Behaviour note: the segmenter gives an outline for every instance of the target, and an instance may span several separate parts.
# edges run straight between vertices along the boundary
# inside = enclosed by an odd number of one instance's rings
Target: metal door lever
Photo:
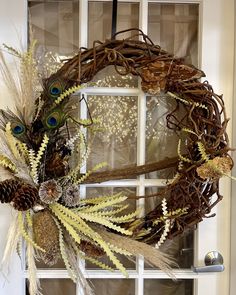
[[[192,267],[192,270],[197,273],[210,272],[223,272],[225,268],[223,264],[223,258],[221,254],[219,252],[215,251],[210,251],[212,252],[207,253],[205,257],[205,265],[207,266],[197,267]]]

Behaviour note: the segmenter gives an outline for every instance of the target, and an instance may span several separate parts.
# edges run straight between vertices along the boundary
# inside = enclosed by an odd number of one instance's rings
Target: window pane
[[[119,75],[116,71],[113,65],[111,65],[106,67],[100,71],[95,75],[91,81],[94,83],[90,86],[101,87],[116,87],[129,88],[133,88],[138,87],[138,77],[131,74],[125,75]],[[124,68],[117,66],[119,73],[123,73],[124,72]]]
[[[94,41],[98,40],[100,41],[104,41],[111,38],[112,11],[112,1],[103,2],[101,1],[89,1],[89,10],[88,37],[88,47],[92,47]],[[117,32],[131,28],[138,28],[139,24],[139,3],[127,3],[129,2],[122,3],[118,1],[117,18]],[[98,85],[105,87],[138,87],[138,81],[137,77],[131,76],[121,76],[117,74],[113,66],[109,66],[97,74],[94,79],[95,81],[100,80],[110,76],[113,79],[110,79],[110,85],[102,85]],[[132,31],[119,35],[116,39],[126,38],[138,33],[136,31]]]
[[[144,280],[144,295],[154,295],[152,294],[159,295],[193,295],[193,280],[179,280],[175,281],[166,279],[157,280],[148,279]]]
[[[169,96],[163,93],[157,96],[148,96],[146,106],[146,162],[150,163],[163,160],[167,157],[171,158],[177,156],[178,136],[171,129],[167,127],[167,115],[171,113],[176,107],[176,102]],[[174,169],[170,168],[154,172],[148,174],[146,178],[172,178],[175,173]],[[184,116],[181,113],[181,108],[179,107],[177,113],[178,117]],[[175,119],[170,118],[172,122]]]
[[[129,295],[134,295],[135,293],[135,282],[134,280],[126,279],[105,279],[107,280],[101,279],[94,279],[90,282],[94,285],[95,295],[122,295],[120,294]]]
[[[94,1],[89,1],[89,9],[88,38],[89,42],[88,43],[89,47],[92,47],[94,40],[104,41],[111,38],[112,11],[112,1],[106,2],[98,1],[100,2]],[[118,0],[118,6],[117,13],[118,11],[117,20],[117,31],[125,30],[131,28],[138,28],[139,24],[139,3],[121,3],[120,4]],[[122,38],[129,37],[132,33],[122,34]]]
[[[191,63],[197,66],[198,62],[198,30],[199,8],[199,4],[171,4],[149,3],[148,10],[148,32],[149,36],[155,44],[159,44],[164,49],[180,57],[184,57],[188,63]]]
[[[43,295],[76,295],[76,285],[69,279],[42,279],[40,280],[41,286],[41,291]],[[26,295],[30,294],[29,293],[27,285],[26,288]]]
[[[55,265],[51,266],[49,266],[42,261],[42,259],[40,259],[37,261],[36,262],[37,269],[65,269],[65,265],[63,260],[60,258]]]
[[[90,111],[93,119],[98,121],[98,130],[94,135],[93,131],[89,133],[89,142],[91,149],[91,154],[88,160],[88,169],[94,167],[97,163],[105,161],[109,166],[104,169],[121,167],[122,166],[136,163],[136,144],[137,140],[136,136],[137,130],[137,97],[131,96],[106,96],[108,95],[98,96],[88,96],[88,102]]]
[[[37,40],[39,48],[42,52],[49,51],[65,56],[71,55],[79,50],[79,0],[72,0],[70,1],[29,1],[28,3],[30,19],[30,23],[32,27],[33,33],[33,38]]]
[[[190,230],[184,233],[180,236],[175,237],[171,239],[166,240],[164,244],[160,246],[160,250],[174,258],[176,262],[180,268],[192,268],[193,262],[194,232]],[[145,212],[146,214],[153,210],[158,206],[161,205],[161,199],[158,197],[150,197],[145,199]],[[152,195],[159,192],[160,189],[156,187],[146,189],[146,195]],[[149,265],[145,263],[145,268],[148,269],[154,268]],[[160,234],[164,231],[162,229]],[[167,209],[168,211],[168,206]],[[161,229],[161,225],[160,228]]]

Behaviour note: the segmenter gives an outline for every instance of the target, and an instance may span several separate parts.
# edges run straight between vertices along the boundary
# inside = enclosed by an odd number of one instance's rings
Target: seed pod
[[[37,245],[44,249],[45,251],[44,253],[40,251],[40,256],[44,263],[50,266],[54,265],[58,260],[60,256],[59,237],[59,233],[58,228],[52,216],[49,211],[45,210],[44,211],[40,211],[34,215],[33,220],[33,225],[34,239]]]
[[[75,206],[79,203],[80,199],[80,195],[79,186],[77,185],[70,185],[63,194],[62,199],[62,201],[66,206],[71,207]]]
[[[41,200],[42,201],[47,204],[50,204],[55,202],[61,197],[62,193],[62,189],[60,185],[53,179],[51,180],[46,181],[42,183],[41,184],[39,190],[39,196]]]

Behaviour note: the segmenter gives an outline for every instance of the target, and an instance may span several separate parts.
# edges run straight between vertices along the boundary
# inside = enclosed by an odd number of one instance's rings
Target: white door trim
[[[230,295],[234,295],[235,294],[236,286],[236,250],[235,252],[236,246],[236,231],[235,233],[236,227],[236,198],[235,200],[236,192],[235,194],[236,188],[236,181],[232,181],[231,198],[231,243],[230,260],[231,264],[230,271]],[[235,117],[236,111],[236,102],[235,104],[236,96],[236,29],[235,29],[234,34],[234,86],[233,105],[233,109],[232,107],[233,113],[232,119],[233,129],[233,134],[232,147],[236,147],[236,115]],[[234,11],[234,29],[236,24],[236,2],[235,0]],[[232,175],[233,174],[235,177],[236,173],[236,166],[234,166]],[[236,163],[236,154],[234,151],[233,156],[234,163]]]

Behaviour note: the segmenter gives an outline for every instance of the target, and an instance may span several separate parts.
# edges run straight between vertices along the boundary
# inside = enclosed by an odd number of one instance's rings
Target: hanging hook
[[[112,9],[112,26],[111,35],[111,39],[115,39],[115,37],[117,26],[117,0],[113,0]]]

